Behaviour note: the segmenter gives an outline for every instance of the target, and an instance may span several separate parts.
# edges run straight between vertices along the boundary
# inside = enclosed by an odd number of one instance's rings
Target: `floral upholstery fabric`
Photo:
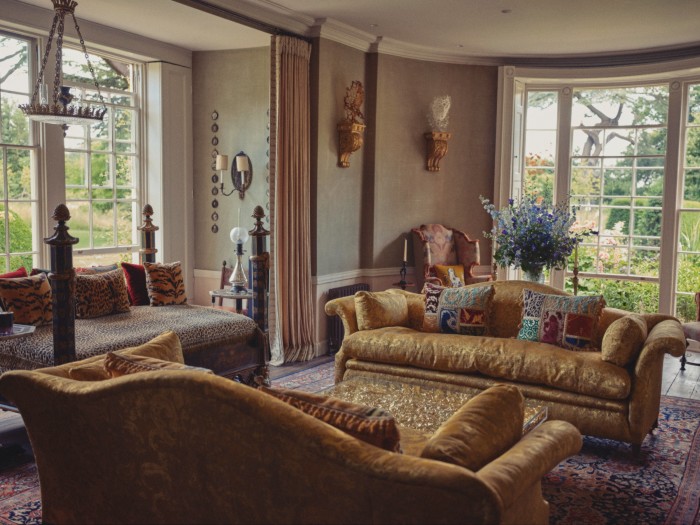
[[[355,295],[356,312],[359,330],[369,330],[389,326],[408,326],[408,307],[406,297],[402,295],[384,292],[377,292],[359,291]]]
[[[453,230],[445,227],[440,224],[429,224],[421,226],[421,230],[426,241],[430,254],[431,265],[439,264],[444,265],[456,265],[458,261],[455,247]]]
[[[116,269],[110,271],[87,274],[77,274],[75,284],[75,312],[76,318],[92,318],[129,311],[129,300],[124,275],[122,269]]]
[[[449,333],[467,335],[485,335],[488,331],[488,325],[491,302],[495,289],[491,286],[446,288],[439,295],[437,316],[439,321],[439,331],[443,333]]]
[[[34,276],[0,279],[0,305],[4,310],[14,312],[14,323],[39,326],[52,323],[52,293],[50,284],[46,275],[42,274]]]
[[[590,348],[595,335],[596,327],[600,314],[606,303],[602,296],[564,296],[543,294],[529,289],[523,289],[523,307],[521,327],[517,338],[532,341],[537,341],[555,345],[570,349],[581,349]]]
[[[440,286],[429,283],[425,283],[424,287],[425,301],[425,310],[422,327],[422,331],[427,332],[439,332],[439,323],[438,310],[440,297],[445,287]]]
[[[400,434],[393,416],[389,413],[379,408],[367,407],[331,397],[290,389],[261,387],[261,390],[302,411],[360,440],[386,450],[400,453]]]
[[[165,264],[143,262],[146,273],[146,280],[148,293],[151,306],[181,305],[186,304],[187,300],[181,266],[180,262]]]
[[[631,314],[614,321],[606,331],[603,337],[601,352],[603,361],[610,362],[622,367],[627,366],[631,361],[637,357],[648,335],[647,325],[645,320],[638,315]]]

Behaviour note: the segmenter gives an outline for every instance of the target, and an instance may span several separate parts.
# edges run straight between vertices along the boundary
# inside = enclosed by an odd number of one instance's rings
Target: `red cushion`
[[[123,269],[126,280],[130,304],[135,306],[142,305],[149,305],[150,303],[147,287],[145,270],[143,265],[122,262],[121,265]]]
[[[0,274],[0,278],[15,278],[28,277],[27,270],[23,267],[21,267],[16,270],[4,274]]]

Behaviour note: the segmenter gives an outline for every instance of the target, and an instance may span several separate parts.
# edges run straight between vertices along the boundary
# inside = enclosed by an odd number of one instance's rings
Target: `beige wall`
[[[202,270],[220,270],[223,259],[232,262],[234,249],[229,237],[230,230],[237,225],[239,207],[242,226],[251,229],[253,225],[252,212],[255,205],[261,205],[267,210],[267,152],[270,60],[268,47],[244,50],[193,53],[193,100],[194,158],[195,268]],[[221,173],[212,171],[213,148],[229,156],[229,171],[224,173],[224,185],[226,192],[231,191],[230,165],[236,152],[243,151],[250,157],[253,167],[253,181],[244,199],[240,199],[237,192],[230,196],[212,195],[212,175]],[[218,214],[218,233],[212,233],[211,228],[214,223],[210,217],[215,210]],[[215,122],[220,126],[217,133],[211,132],[211,125]],[[217,147],[211,144],[214,134],[220,139]],[[215,109],[220,117],[214,122],[210,116]],[[212,199],[218,199],[219,205],[217,209],[212,208]],[[244,248],[250,256],[250,240]]]

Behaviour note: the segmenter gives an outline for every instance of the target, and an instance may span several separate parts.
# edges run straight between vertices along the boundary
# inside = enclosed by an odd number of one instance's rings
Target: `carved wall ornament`
[[[338,166],[346,168],[350,166],[349,158],[352,153],[360,149],[363,144],[363,133],[366,126],[364,123],[365,118],[362,112],[361,107],[364,101],[364,89],[360,81],[353,81],[346,91],[344,102],[345,117],[337,126],[339,138],[339,143]]]
[[[448,94],[433,98],[427,118],[431,131],[424,134],[427,141],[427,157],[426,168],[428,171],[435,172],[440,170],[439,164],[441,159],[445,156],[448,150],[448,141],[452,135],[446,131],[449,121],[449,113],[451,105],[451,98]]]
[[[448,151],[448,141],[451,137],[451,134],[447,132],[429,132],[424,135],[427,141],[427,163],[426,168],[428,171],[435,172],[440,170],[439,163]]]

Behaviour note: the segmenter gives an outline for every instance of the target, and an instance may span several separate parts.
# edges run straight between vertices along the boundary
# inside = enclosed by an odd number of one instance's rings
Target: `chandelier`
[[[55,12],[44,55],[42,60],[40,72],[35,86],[30,104],[22,104],[18,106],[29,119],[45,123],[66,125],[73,124],[88,124],[95,121],[102,121],[107,110],[76,19],[74,13],[77,2],[73,0],[52,0]],[[72,104],[73,97],[70,93],[69,88],[61,85],[62,75],[62,50],[64,31],[64,21],[66,14],[70,14],[73,19],[84,55],[102,106],[86,104]],[[44,100],[40,100],[40,93],[44,80],[44,74],[56,30],[56,69],[53,86],[53,95],[50,100],[47,95]]]

